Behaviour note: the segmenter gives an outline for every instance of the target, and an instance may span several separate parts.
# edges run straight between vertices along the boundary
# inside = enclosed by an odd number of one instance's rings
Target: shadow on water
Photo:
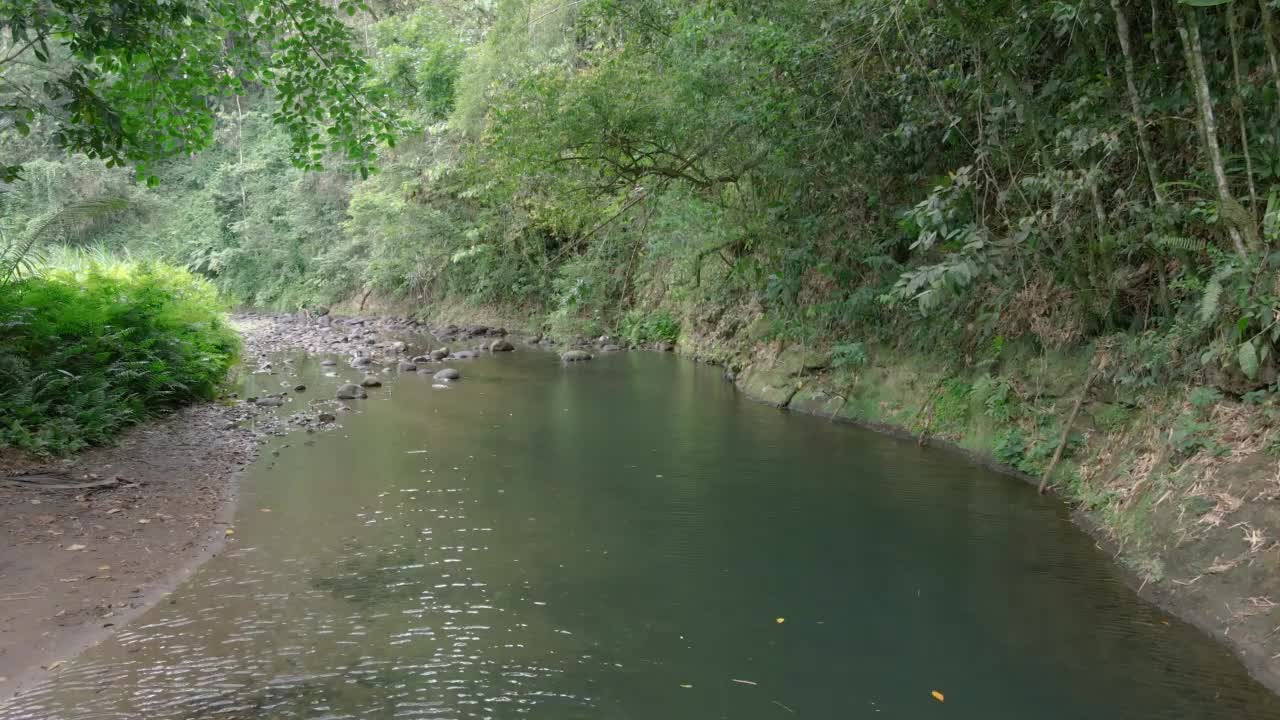
[[[442,391],[425,376],[386,377],[385,386],[311,446],[282,439],[272,463],[260,463],[244,482],[234,545],[140,621],[72,663],[40,689],[0,707],[0,720],[79,720],[111,718],[651,718],[925,717],[1047,719],[1280,718],[1280,706],[1221,646],[1132,596],[1107,556],[1071,524],[1064,508],[1021,483],[968,464],[953,454],[748,403],[709,369],[660,354],[619,354],[568,367],[543,353],[521,352],[458,364],[464,380]],[[299,360],[299,378],[323,398],[352,374]]]

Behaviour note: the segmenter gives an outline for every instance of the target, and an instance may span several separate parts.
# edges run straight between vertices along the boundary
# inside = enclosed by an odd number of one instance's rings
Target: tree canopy
[[[335,8],[315,0],[0,0],[0,131],[9,126],[26,135],[39,117],[51,123],[50,133],[59,146],[103,160],[109,167],[129,163],[145,170],[161,159],[202,150],[212,144],[216,101],[262,87],[272,89],[279,102],[271,118],[288,133],[292,161],[304,167],[319,167],[326,153],[337,153],[366,174],[379,144],[392,143],[398,126],[378,95],[365,85],[370,69],[341,17],[369,11],[364,2],[341,0]],[[14,179],[21,167],[15,163],[0,167],[0,179]]]

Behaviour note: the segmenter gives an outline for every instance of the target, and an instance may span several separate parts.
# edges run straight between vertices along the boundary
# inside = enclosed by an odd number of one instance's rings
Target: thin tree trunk
[[[1232,56],[1232,62],[1234,85],[1232,103],[1237,115],[1243,155],[1244,159],[1250,203],[1250,210],[1256,218],[1258,203],[1258,196],[1253,177],[1253,167],[1248,136],[1248,128],[1243,99],[1243,80],[1241,75],[1238,30],[1238,19],[1234,4],[1228,4],[1226,8],[1227,20]]]
[[[1135,79],[1135,68],[1130,41],[1130,31],[1127,18],[1118,0],[1111,0],[1111,5],[1115,14],[1117,32],[1123,55],[1125,76],[1131,111],[1131,119],[1135,126],[1140,150],[1145,162],[1148,177],[1157,205],[1163,205],[1163,195],[1152,149],[1149,139],[1143,110]]]
[[[1076,401],[1064,427],[1054,454],[1042,477],[1038,487],[1038,493],[1043,494],[1047,487],[1051,474],[1060,460],[1069,438],[1070,432],[1093,383],[1105,364],[1105,359],[1101,359],[1091,371]]]
[[[1273,83],[1276,89],[1277,99],[1277,113],[1274,120],[1280,121],[1280,59],[1277,52],[1271,9],[1269,5],[1269,0],[1259,0],[1264,42],[1267,50]]]
[[[1207,73],[1204,68],[1197,16],[1195,9],[1189,8],[1182,13],[1177,13],[1178,31],[1187,58],[1188,68],[1199,111],[1201,132],[1220,202],[1225,205],[1233,202],[1217,137],[1217,131]],[[1234,248],[1242,258],[1248,255],[1240,230],[1228,221],[1227,229]]]
[[[244,183],[243,125],[244,119],[241,104],[240,96],[237,94],[235,98],[237,111],[237,128],[238,170],[240,190],[242,197],[242,220],[247,220],[247,195]]]

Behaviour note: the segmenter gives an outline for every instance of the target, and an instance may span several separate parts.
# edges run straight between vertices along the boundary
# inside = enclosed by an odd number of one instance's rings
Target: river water
[[[46,685],[0,708],[0,720],[344,718],[735,719],[829,718],[1116,719],[1280,718],[1280,702],[1248,676],[1225,648],[1133,596],[1107,555],[1071,523],[1064,508],[1023,483],[973,466],[955,454],[750,403],[712,369],[664,354],[619,354],[565,367],[552,354],[526,351],[456,363],[465,377],[448,389],[433,388],[429,374],[391,378],[333,432],[280,438],[244,479],[233,542],[168,599],[119,634],[68,664]],[[310,397],[330,397],[338,381],[311,360],[297,363]],[[291,376],[253,376],[258,391],[296,382]]]

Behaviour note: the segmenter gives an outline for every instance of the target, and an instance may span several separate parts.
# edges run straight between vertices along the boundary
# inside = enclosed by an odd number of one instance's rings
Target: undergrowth
[[[212,398],[238,354],[238,337],[225,321],[224,309],[212,285],[182,269],[162,264],[65,257],[58,265],[0,287],[0,446],[16,447],[39,454],[66,454],[90,445],[106,443],[127,425],[195,400]]]

